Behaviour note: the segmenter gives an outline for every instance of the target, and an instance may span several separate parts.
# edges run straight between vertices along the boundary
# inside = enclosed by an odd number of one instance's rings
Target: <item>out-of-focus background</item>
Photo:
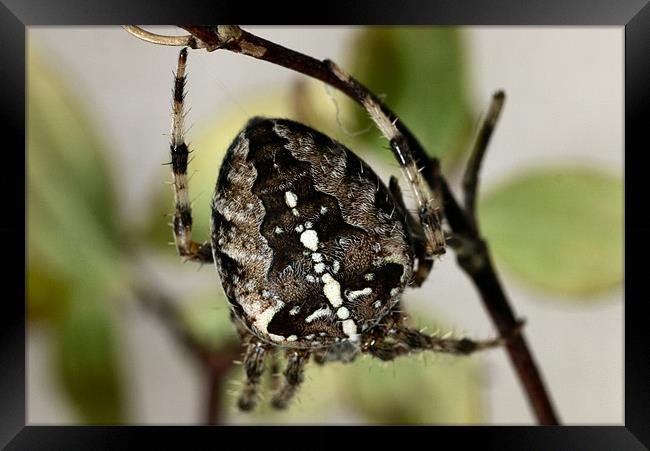
[[[118,27],[31,27],[28,31],[28,262],[28,423],[33,424],[133,423],[144,424],[202,424],[215,419],[224,423],[353,423],[534,424],[534,419],[504,350],[493,350],[467,358],[422,354],[385,364],[367,357],[352,364],[310,365],[296,401],[287,412],[269,410],[268,393],[255,414],[241,414],[234,408],[242,368],[234,363],[238,346],[215,269],[180,262],[173,246],[168,214],[173,210],[168,150],[172,77],[179,49],[141,42]],[[412,129],[432,155],[440,157],[449,180],[456,189],[481,115],[495,89],[504,88],[508,98],[482,169],[479,205],[480,222],[516,313],[527,320],[525,332],[564,424],[621,424],[623,420],[623,206],[623,33],[621,28],[476,28],[248,27],[250,32],[320,59],[331,58],[373,89]],[[286,116],[320,129],[359,153],[384,178],[400,172],[385,143],[360,109],[332,89],[283,68],[228,52],[189,52],[188,121],[192,153],[190,191],[194,204],[194,227],[199,240],[209,237],[208,206],[223,152],[240,127],[253,115]],[[435,267],[425,286],[403,296],[415,325],[484,339],[495,334],[472,285],[449,252]],[[174,27],[152,27],[154,32],[179,34]]]

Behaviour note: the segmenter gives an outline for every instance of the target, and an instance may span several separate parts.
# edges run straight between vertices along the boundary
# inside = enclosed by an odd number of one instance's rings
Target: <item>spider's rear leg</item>
[[[414,241],[414,248],[418,264],[417,268],[413,276],[413,285],[417,287],[421,286],[429,275],[433,265],[433,260],[428,257],[426,250],[426,240],[421,225],[406,208],[402,192],[400,188],[396,177],[390,176],[389,189],[395,200],[403,211],[406,217],[406,221],[411,231]]]
[[[175,211],[173,221],[173,231],[178,254],[190,260],[208,263],[213,261],[212,249],[209,243],[201,244],[192,240],[192,222],[191,207],[189,199],[187,170],[189,150],[184,140],[184,89],[186,81],[185,71],[187,56],[187,49],[185,48],[180,51],[173,93],[172,125],[170,146],[175,204]]]
[[[403,324],[403,320],[399,312],[395,312],[379,325],[384,331],[366,334],[362,339],[361,348],[362,352],[370,354],[382,360],[392,360],[400,356],[421,351],[429,351],[459,355],[468,355],[475,352],[505,345],[512,337],[502,337],[485,340],[474,340],[467,338],[448,338],[425,334],[415,329],[411,329]],[[524,323],[520,323],[519,327],[513,331],[513,335],[517,335]]]
[[[368,353],[382,360],[392,360],[400,356],[426,350],[457,355],[468,355],[477,351],[502,346],[508,340],[501,338],[477,341],[466,338],[447,338],[428,335],[417,330],[404,327],[395,328],[393,333],[385,337],[368,337],[362,344],[362,352]]]
[[[273,395],[272,402],[272,406],[277,409],[283,409],[287,407],[289,403],[296,393],[297,389],[304,380],[304,367],[310,356],[310,352],[302,349],[289,349],[286,351],[287,365],[284,374],[285,378],[284,383],[280,389]]]
[[[259,392],[261,379],[264,369],[265,358],[268,350],[267,345],[252,335],[248,341],[243,364],[245,373],[245,379],[238,403],[239,408],[244,411],[249,411],[253,410],[257,403],[259,396]]]

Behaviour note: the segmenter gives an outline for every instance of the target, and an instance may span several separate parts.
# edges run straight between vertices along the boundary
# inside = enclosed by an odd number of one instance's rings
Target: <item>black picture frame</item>
[[[318,14],[298,2],[280,7],[275,1],[253,6],[249,2],[133,1],[92,2],[77,0],[40,1],[36,0],[3,0],[0,9],[1,56],[0,83],[3,88],[2,125],[5,142],[2,151],[3,175],[0,180],[5,216],[0,226],[5,250],[4,286],[16,289],[5,291],[0,318],[0,445],[12,449],[124,449],[136,434],[150,443],[187,444],[198,435],[216,446],[223,443],[225,428],[187,427],[51,427],[26,425],[25,306],[14,293],[25,293],[24,271],[14,262],[27,251],[15,237],[25,235],[25,204],[14,192],[25,185],[25,155],[15,151],[25,144],[25,28],[34,25],[95,25],[185,23],[310,23],[351,24],[531,25],[619,26],[625,29],[625,304],[625,423],[620,426],[506,427],[437,427],[430,441],[441,444],[448,440],[456,447],[477,439],[483,449],[648,449],[650,445],[650,340],[645,332],[648,315],[643,315],[643,278],[646,265],[640,262],[650,249],[650,222],[643,219],[643,165],[635,161],[647,147],[640,144],[646,133],[650,96],[650,7],[647,0],[541,0],[525,2],[517,0],[441,0],[424,3],[386,0],[357,2],[329,1]],[[387,433],[396,436],[391,429],[372,428],[372,434],[379,438]],[[262,434],[246,434],[246,440],[257,438],[268,440],[268,429]],[[288,437],[282,427],[280,436]]]

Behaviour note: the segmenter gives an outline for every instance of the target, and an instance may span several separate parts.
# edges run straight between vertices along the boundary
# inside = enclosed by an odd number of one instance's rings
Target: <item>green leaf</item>
[[[96,221],[96,226],[111,234],[115,234],[115,204],[113,186],[103,153],[103,149],[87,108],[75,94],[71,85],[30,46],[28,54],[28,64],[27,68],[28,90],[27,168],[30,185],[35,184],[49,188],[53,183],[64,191],[70,202],[80,203],[91,212]]]
[[[92,299],[98,294],[91,290],[76,293],[66,316],[60,325],[57,343],[57,366],[63,388],[83,417],[86,424],[115,424],[125,421],[122,400],[122,389],[117,359],[114,326],[104,300]]]
[[[122,270],[119,257],[120,235],[116,226],[113,187],[107,166],[102,155],[103,148],[89,120],[90,115],[77,99],[69,82],[42,59],[31,45],[28,51],[27,75],[28,80],[27,213],[28,313],[45,310],[58,311],[66,304],[68,295],[84,287],[95,286],[99,292],[107,294],[120,283]],[[57,288],[46,293],[41,283]],[[40,303],[36,309],[32,308],[33,302]],[[46,302],[52,303],[51,309],[45,306]]]
[[[39,320],[59,320],[64,316],[68,306],[68,300],[70,295],[69,286],[64,283],[60,274],[53,273],[51,268],[45,268],[36,263],[29,266],[26,276],[27,286],[27,291],[29,298],[27,305],[27,316],[30,321]]]
[[[103,156],[103,147],[91,123],[91,114],[76,96],[72,84],[38,55],[32,44],[28,47],[27,214],[27,287],[28,319],[50,319],[58,332],[55,345],[57,372],[63,389],[88,423],[115,423],[123,420],[122,393],[116,361],[117,350],[114,341],[114,332],[108,304],[125,286],[125,261],[121,245],[123,237],[117,228],[115,199],[109,171]]]
[[[464,49],[461,33],[456,28],[438,27],[376,27],[362,30],[353,44],[349,61],[352,75],[381,97],[385,95],[385,102],[412,131],[430,155],[440,157],[446,170],[467,147],[473,125],[473,115],[467,101]],[[363,135],[367,142],[388,158],[392,158],[392,154],[382,149],[387,146],[386,139],[378,137],[378,133],[372,132]],[[367,113],[357,107],[357,128],[362,128],[370,124]]]
[[[483,232],[496,256],[512,273],[532,285],[553,293],[586,298],[616,287],[622,282],[623,272],[622,234],[623,218],[623,188],[621,179],[588,169],[557,168],[553,169],[539,169],[522,174],[497,189],[490,192],[480,200],[479,216]]]
[[[28,141],[27,154],[28,198],[28,249],[30,261],[36,260],[39,264],[53,267],[57,271],[70,277],[84,273],[90,269],[89,255],[109,254],[112,246],[108,240],[110,235],[114,234],[111,215],[114,204],[111,193],[111,188],[104,164],[100,156],[100,145],[90,129],[85,114],[76,103],[70,89],[61,81],[60,77],[35,55],[31,49],[28,60]]]

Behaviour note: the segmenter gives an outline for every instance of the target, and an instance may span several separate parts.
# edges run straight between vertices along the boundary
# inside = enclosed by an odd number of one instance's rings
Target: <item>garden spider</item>
[[[171,163],[174,180],[175,206],[173,229],[178,254],[195,262],[215,263],[230,305],[231,317],[245,345],[244,365],[245,379],[237,405],[243,410],[252,410],[257,403],[261,379],[268,354],[285,352],[284,381],[272,396],[272,407],[285,409],[303,380],[304,366],[312,355],[317,363],[333,361],[351,362],[362,352],[386,361],[421,349],[462,355],[503,344],[503,339],[479,341],[431,336],[407,327],[399,299],[406,286],[420,286],[428,276],[435,256],[444,253],[445,243],[437,197],[424,182],[402,134],[369,96],[362,104],[387,138],[415,195],[420,216],[416,219],[407,211],[395,176],[386,187],[371,168],[343,145],[306,126],[287,119],[252,118],[229,146],[222,164],[212,202],[211,242],[202,244],[192,241],[192,220],[187,181],[188,149],[184,137],[184,94],[187,48],[181,50],[174,84],[171,142]],[[328,61],[333,73],[343,81],[355,82],[339,68]]]

